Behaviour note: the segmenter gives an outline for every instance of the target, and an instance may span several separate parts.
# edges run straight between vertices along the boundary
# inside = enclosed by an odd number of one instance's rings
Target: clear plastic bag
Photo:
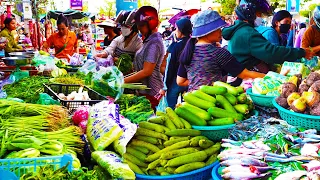
[[[114,64],[113,58],[110,54],[107,58],[97,58],[98,67],[106,67],[113,66]]]
[[[79,66],[83,65],[83,59],[84,61],[83,55],[77,54],[79,53],[74,53],[73,56],[68,55],[68,56],[70,60],[70,65],[75,66]]]
[[[119,99],[121,95],[122,95],[124,90],[122,87],[124,83],[124,77],[121,71],[119,71],[117,67],[113,66],[109,66],[111,67],[101,67],[99,71],[95,73],[94,74],[92,78],[92,88],[99,93],[105,96],[108,96],[114,98],[115,100]]]
[[[32,62],[36,65],[34,66],[45,65],[52,65],[52,64],[54,65],[55,63],[54,58],[53,58],[49,56],[45,56],[38,54],[36,54],[32,61],[34,61]]]
[[[97,63],[93,60],[87,60],[85,64],[80,68],[79,69],[78,71],[85,74],[86,75],[91,72],[93,73],[97,72]]]
[[[168,106],[168,102],[167,101],[166,96],[163,96],[160,100],[158,105],[156,109],[157,111],[166,112],[165,110]]]
[[[37,100],[37,104],[46,105],[60,105],[59,101],[55,100],[49,95],[46,93],[40,93],[39,97],[40,95],[40,97],[38,101]]]

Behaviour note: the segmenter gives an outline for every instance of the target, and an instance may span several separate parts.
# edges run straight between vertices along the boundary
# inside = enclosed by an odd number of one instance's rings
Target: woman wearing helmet
[[[312,58],[313,54],[309,49],[302,49],[288,48],[281,46],[277,46],[273,45],[267,40],[257,31],[254,28],[254,22],[256,18],[256,10],[254,5],[250,3],[244,2],[236,7],[235,11],[238,18],[233,26],[228,27],[224,28],[222,34],[225,40],[229,40],[228,49],[231,53],[240,62],[249,70],[256,70],[263,73],[267,73],[269,69],[267,64],[281,64],[285,61],[290,61],[300,59],[305,56],[308,59]]]
[[[114,39],[109,46],[105,49],[103,53],[95,55],[97,56],[95,57],[100,57],[105,58],[109,56],[107,55],[111,55],[116,58],[115,59],[115,60],[122,54],[128,54],[133,57],[134,57],[135,53],[142,47],[142,41],[140,37],[139,39],[137,26],[133,23],[129,22],[129,18],[130,11],[121,11],[118,15],[115,22],[121,25],[121,31],[122,35]],[[133,16],[133,14],[130,15]]]
[[[165,51],[162,39],[162,35],[156,31],[159,24],[159,20],[157,10],[150,6],[142,6],[136,13],[133,21],[136,23],[139,30],[144,38],[143,45],[141,49],[137,52],[133,63],[134,65],[134,69],[137,73],[124,79],[126,83],[142,82],[145,86],[146,85],[151,89],[147,91],[139,91],[140,94],[146,96],[150,101],[154,109],[154,107],[160,102],[154,97],[163,87],[163,77],[160,71],[160,68],[164,57]]]
[[[313,16],[313,18],[314,24],[312,25],[306,30],[302,39],[302,48],[310,48],[316,55],[320,56],[320,6],[317,6],[314,11]]]

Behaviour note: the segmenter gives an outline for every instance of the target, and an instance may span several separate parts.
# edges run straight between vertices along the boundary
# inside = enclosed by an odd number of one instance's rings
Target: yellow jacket
[[[6,28],[0,32],[0,37],[6,37],[8,42],[7,43],[6,47],[5,48],[5,52],[7,53],[14,52],[18,50],[22,50],[23,48],[20,46],[18,44],[15,40],[13,34],[12,36],[11,32]]]

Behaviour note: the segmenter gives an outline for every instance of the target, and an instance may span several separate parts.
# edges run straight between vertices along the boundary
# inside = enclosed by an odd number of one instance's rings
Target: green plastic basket
[[[294,112],[284,108],[277,104],[276,100],[274,98],[273,103],[273,105],[277,108],[281,118],[287,122],[291,125],[305,128],[309,129],[313,129],[320,130],[320,116],[316,116],[303,114]]]
[[[274,106],[272,102],[276,97],[274,96],[270,96],[255,94],[252,93],[252,88],[248,89],[247,89],[246,93],[250,96],[254,104],[264,107],[268,107],[273,108]]]
[[[192,126],[193,129],[200,130],[202,135],[213,141],[221,141],[221,139],[224,139],[229,137],[229,129],[233,128],[236,124],[229,124],[231,125],[215,126]],[[255,110],[252,112],[254,116],[258,116],[259,114],[259,112]]]

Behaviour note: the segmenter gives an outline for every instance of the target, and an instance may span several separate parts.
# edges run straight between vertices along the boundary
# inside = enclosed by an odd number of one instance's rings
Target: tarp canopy
[[[55,19],[57,19],[60,14],[63,13],[63,15],[67,17],[69,19],[81,19],[85,17],[88,17],[93,20],[95,19],[95,14],[87,13],[76,10],[70,9],[69,9],[65,11],[49,11],[47,14],[47,18],[52,19],[50,18]]]

